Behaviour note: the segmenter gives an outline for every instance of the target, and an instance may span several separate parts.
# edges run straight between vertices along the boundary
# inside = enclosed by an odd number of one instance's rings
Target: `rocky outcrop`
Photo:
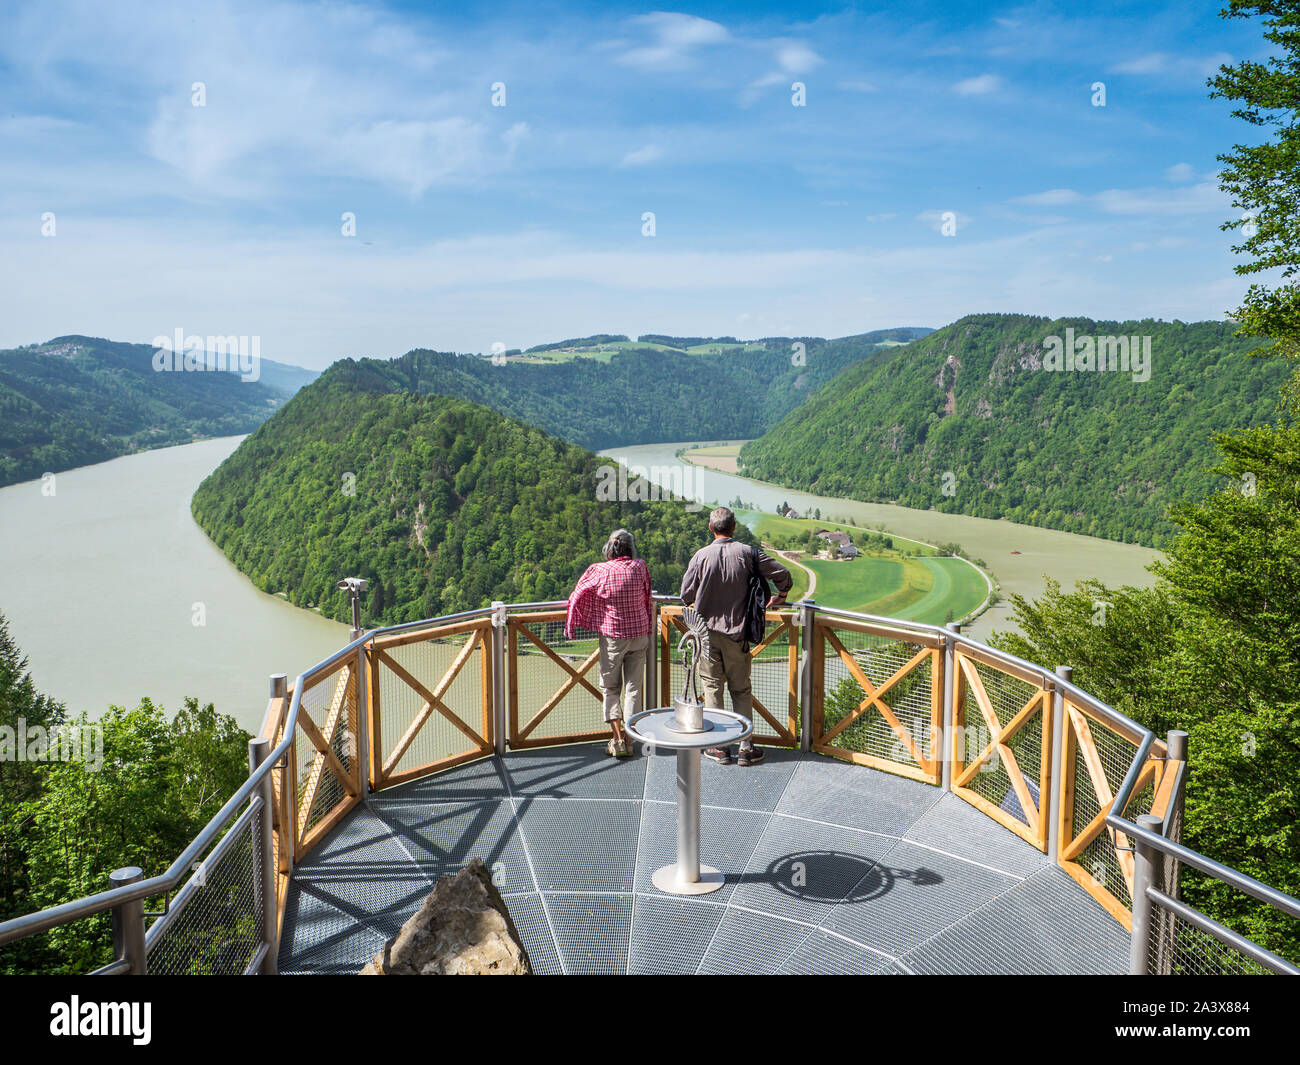
[[[506,906],[482,860],[475,858],[458,874],[441,878],[420,908],[360,973],[364,975],[531,975],[531,965]]]

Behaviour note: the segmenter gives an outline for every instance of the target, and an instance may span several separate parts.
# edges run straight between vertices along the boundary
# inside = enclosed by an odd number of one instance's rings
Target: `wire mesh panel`
[[[764,640],[749,649],[751,661],[750,672],[755,742],[772,746],[794,746],[798,744],[800,713],[798,678],[800,645],[795,611],[768,611]],[[680,605],[664,605],[660,611],[659,637],[660,675],[660,702],[667,706],[683,689],[685,679],[684,664],[678,646],[680,638],[686,631]]]
[[[1130,820],[1152,809],[1162,778],[1164,744],[1154,743],[1123,810],[1114,810],[1114,800],[1137,754],[1141,738],[1104,721],[1096,713],[1067,699],[1065,705],[1060,812],[1060,865],[1126,927],[1130,926],[1134,869],[1132,845],[1127,836],[1105,826],[1106,816],[1115,811]]]
[[[1155,903],[1153,909],[1153,922],[1159,922],[1159,934],[1151,937],[1149,947],[1149,970],[1152,974],[1188,976],[1209,975],[1275,975],[1272,971],[1242,951],[1222,941],[1215,936],[1180,919],[1174,914]]]
[[[903,632],[883,629],[874,625],[817,617],[813,644],[814,750],[929,783],[938,784],[942,773],[937,740],[942,728],[941,651],[921,635],[909,640]]]
[[[1051,787],[1051,697],[1041,684],[1007,671],[990,660],[978,660],[960,648],[954,654],[953,789],[961,797],[1038,848],[1047,851],[1049,806]]]
[[[164,975],[242,975],[249,967],[266,938],[260,894],[261,890],[254,861],[259,821],[252,806],[248,806],[225,836],[218,840],[173,902],[170,912],[147,934],[148,973]]]
[[[304,679],[291,760],[297,840],[294,855],[301,858],[360,798],[359,730],[361,653]]]
[[[374,756],[372,779],[376,789],[405,781],[490,752],[493,744],[491,620],[487,618],[375,640],[368,656],[371,731]]]
[[[507,625],[507,645],[509,688],[509,739],[511,748],[537,747],[607,737],[610,733],[604,721],[603,694],[600,686],[598,634],[579,627],[571,641],[564,634],[566,611],[561,609],[510,616]]]

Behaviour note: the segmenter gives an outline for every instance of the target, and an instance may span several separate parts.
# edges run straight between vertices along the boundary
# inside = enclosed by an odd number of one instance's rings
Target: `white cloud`
[[[782,70],[790,74],[800,74],[810,72],[824,61],[812,48],[801,42],[783,42],[778,43],[775,53],[775,57]]]
[[[1002,86],[1003,80],[1000,76],[992,74],[984,74],[959,81],[951,87],[957,94],[966,96],[985,95],[995,92]]]
[[[618,61],[624,64],[650,70],[676,69],[689,64],[695,57],[696,50],[704,46],[720,44],[730,40],[730,33],[719,23],[688,14],[669,12],[655,12],[631,19],[632,24],[647,29],[653,39],[652,43],[633,48],[618,57]]]
[[[1173,216],[1214,213],[1226,213],[1231,210],[1229,198],[1214,182],[1209,181],[1176,189],[1159,188],[1111,189],[1097,193],[1092,199],[1103,212],[1119,215]]]
[[[1171,166],[1166,170],[1164,175],[1167,180],[1174,183],[1185,183],[1195,179],[1197,171],[1189,163],[1181,162]]]
[[[662,158],[664,154],[663,149],[656,145],[650,144],[626,153],[619,164],[623,167],[634,167],[648,164]]]
[[[1109,68],[1111,72],[1143,76],[1166,75],[1204,77],[1216,72],[1220,65],[1231,62],[1232,58],[1228,53],[1220,52],[1205,56],[1176,55],[1154,50],[1113,65]]]

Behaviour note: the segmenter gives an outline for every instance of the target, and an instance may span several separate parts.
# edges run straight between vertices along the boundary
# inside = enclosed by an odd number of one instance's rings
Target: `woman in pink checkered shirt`
[[[599,640],[599,670],[604,699],[604,717],[614,733],[605,750],[611,755],[622,758],[633,754],[631,741],[623,727],[624,720],[641,710],[645,665],[649,646],[652,610],[651,585],[647,564],[636,556],[632,535],[626,529],[616,529],[601,549],[606,561],[593,564],[581,576],[569,598],[565,634],[570,640],[579,627],[597,632]]]

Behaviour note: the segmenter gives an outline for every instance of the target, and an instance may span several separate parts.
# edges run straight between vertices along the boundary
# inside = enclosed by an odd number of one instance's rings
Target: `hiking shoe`
[[[608,742],[605,749],[608,755],[617,758],[623,758],[630,757],[633,752],[630,742],[620,743],[617,739],[611,738]]]
[[[742,767],[752,766],[759,764],[763,761],[765,756],[762,748],[757,746],[750,748],[741,748],[738,755],[737,764]]]
[[[732,756],[729,748],[721,747],[707,748],[703,753],[706,757],[713,761],[723,765],[728,765],[732,764]]]

